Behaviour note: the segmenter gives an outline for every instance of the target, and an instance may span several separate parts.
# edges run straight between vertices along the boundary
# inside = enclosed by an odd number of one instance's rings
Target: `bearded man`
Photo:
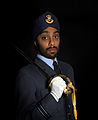
[[[74,75],[72,67],[68,64],[58,60],[57,58],[57,54],[59,50],[60,40],[60,26],[58,20],[55,15],[49,12],[46,12],[40,16],[34,21],[33,28],[33,34],[32,32],[34,44],[37,52],[37,54],[35,60],[30,64],[21,68],[17,77],[16,83],[16,87],[15,91],[17,104],[16,119],[19,120],[74,120],[73,108],[72,101],[72,94],[67,95],[63,93],[67,91],[67,86],[68,84],[64,78],[60,76],[62,74],[68,76],[73,84],[74,84]]]

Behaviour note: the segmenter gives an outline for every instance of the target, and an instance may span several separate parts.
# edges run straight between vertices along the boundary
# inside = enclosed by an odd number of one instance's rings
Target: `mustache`
[[[51,47],[50,47],[45,50],[48,50],[52,48],[59,49],[55,46]]]

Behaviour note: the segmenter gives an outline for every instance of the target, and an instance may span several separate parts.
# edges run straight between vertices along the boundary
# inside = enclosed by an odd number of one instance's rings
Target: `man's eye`
[[[55,39],[58,39],[60,37],[58,36],[54,36]]]
[[[44,40],[49,39],[45,36],[41,38]]]

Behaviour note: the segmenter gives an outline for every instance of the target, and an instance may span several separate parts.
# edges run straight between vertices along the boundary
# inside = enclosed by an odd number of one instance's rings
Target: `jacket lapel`
[[[36,58],[34,62],[36,66],[40,69],[46,74],[47,74],[47,78],[50,78],[56,75],[56,72],[49,66],[44,62],[38,58]]]

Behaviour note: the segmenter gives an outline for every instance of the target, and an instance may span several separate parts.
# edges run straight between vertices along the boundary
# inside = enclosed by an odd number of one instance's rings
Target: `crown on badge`
[[[53,20],[51,15],[46,15],[46,17],[45,21],[50,24],[53,23],[54,20]]]

